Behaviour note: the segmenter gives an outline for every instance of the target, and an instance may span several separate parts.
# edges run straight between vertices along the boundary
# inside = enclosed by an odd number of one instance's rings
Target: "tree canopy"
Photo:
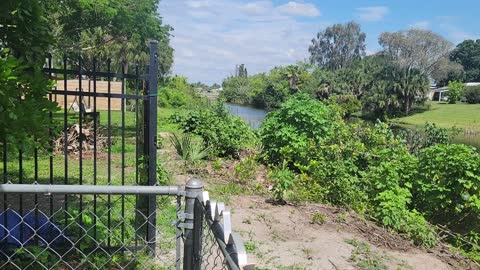
[[[379,43],[383,48],[383,53],[393,59],[400,67],[410,69],[414,68],[419,70],[424,75],[431,77],[434,72],[440,68],[444,68],[448,64],[448,56],[452,48],[453,44],[438,34],[428,30],[414,29],[408,29],[410,30],[395,32],[385,32],[380,35],[379,39]],[[440,75],[440,73],[435,74]],[[437,78],[438,80],[442,78]]]
[[[61,58],[65,53],[75,60],[77,56],[82,56],[88,65],[87,58],[95,56],[100,60],[115,59],[114,68],[126,67],[133,62],[144,64],[148,61],[149,39],[159,40],[159,64],[160,74],[166,74],[170,69],[173,59],[173,50],[169,44],[171,26],[163,25],[158,9],[159,0],[67,0],[63,1],[49,0],[0,0],[0,76],[1,96],[0,109],[1,114],[0,139],[8,137],[19,140],[29,137],[38,141],[42,139],[37,131],[45,131],[51,124],[48,115],[55,110],[55,103],[47,100],[47,94],[53,87],[41,72],[47,54],[51,53]]]
[[[365,44],[366,34],[362,32],[359,24],[352,21],[343,25],[341,24],[336,24],[325,29],[317,34],[316,38],[312,39],[309,49],[311,62],[329,70],[335,70],[348,67],[350,65],[356,60],[361,59],[365,54],[366,47]]]
[[[461,43],[457,45],[450,55],[451,60],[462,65],[465,71],[465,82],[480,82],[480,40],[466,40]]]

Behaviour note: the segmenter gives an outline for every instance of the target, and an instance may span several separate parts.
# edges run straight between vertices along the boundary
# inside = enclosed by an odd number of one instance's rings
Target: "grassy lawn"
[[[427,111],[406,117],[395,119],[392,122],[401,126],[416,129],[422,129],[427,122],[434,123],[440,127],[446,128],[450,128],[454,127],[459,128],[463,131],[455,138],[455,142],[469,144],[480,148],[480,104],[449,104],[442,102],[432,102],[431,109]]]
[[[122,113],[119,111],[112,111],[110,116],[111,130],[111,134],[113,143],[111,147],[111,163],[108,165],[108,148],[102,152],[97,154],[97,171],[95,181],[99,184],[106,184],[109,182],[115,185],[121,185],[122,173],[126,185],[130,185],[134,183],[136,178],[135,170],[136,154],[135,140],[136,132],[136,116],[134,112],[125,112],[125,148],[122,149]],[[24,183],[30,183],[34,182],[35,172],[35,161],[33,158],[33,149],[26,149],[23,154],[22,174]],[[44,149],[40,149],[38,157],[37,174],[39,183],[49,183],[50,179],[49,153]],[[170,132],[178,130],[174,124],[169,123],[168,118],[179,109],[171,109],[159,108],[157,122],[158,132]],[[57,184],[63,184],[65,180],[65,160],[62,152],[53,155],[53,182]],[[19,177],[19,169],[18,152],[13,152],[9,151],[7,157],[7,171],[8,179],[13,183],[18,183]],[[85,153],[82,164],[83,184],[93,184],[94,178],[93,153]],[[68,178],[67,180],[69,184],[79,184],[80,162],[77,155],[68,156]],[[100,118],[101,127],[106,129],[108,124],[108,111],[100,111]],[[78,122],[78,114],[72,112],[68,117],[68,126]],[[54,117],[63,128],[63,111],[56,114]],[[125,153],[125,166],[123,172],[121,156],[122,151]],[[3,159],[0,163],[0,171],[3,172],[4,164]],[[109,165],[111,173],[110,179],[107,174]],[[141,122],[137,124],[141,130]]]

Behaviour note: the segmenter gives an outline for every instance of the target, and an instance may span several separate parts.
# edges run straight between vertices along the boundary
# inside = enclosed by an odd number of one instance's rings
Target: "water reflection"
[[[254,129],[258,129],[265,118],[267,113],[265,110],[255,108],[248,106],[241,105],[229,103],[224,104],[230,112],[231,113],[240,117],[248,124]]]

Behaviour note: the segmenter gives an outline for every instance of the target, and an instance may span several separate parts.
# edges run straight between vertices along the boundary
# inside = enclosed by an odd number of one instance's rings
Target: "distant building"
[[[431,86],[429,95],[429,99],[433,101],[445,101],[447,100],[448,86],[438,88]],[[470,83],[465,83],[465,86],[468,87],[479,86],[480,84],[480,82],[468,82]]]

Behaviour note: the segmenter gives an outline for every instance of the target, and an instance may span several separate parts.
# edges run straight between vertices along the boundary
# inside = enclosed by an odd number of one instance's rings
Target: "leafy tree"
[[[282,67],[276,67],[268,73],[262,73],[247,77],[241,76],[233,76],[228,78],[223,81],[223,90],[221,93],[221,97],[226,99],[227,102],[231,102],[243,104],[251,104],[255,106],[268,109],[277,108],[291,95],[302,91],[305,87],[306,82],[310,79],[310,75],[307,71],[305,66],[293,65]],[[240,65],[240,70],[242,70],[242,65]]]
[[[379,40],[380,45],[383,47],[383,53],[395,61],[401,68],[410,69],[418,69],[420,73],[428,77],[432,75],[435,70],[439,69],[441,63],[445,64],[452,47],[451,43],[441,36],[428,30],[415,29],[411,29],[406,31],[392,32],[385,32],[380,35]]]
[[[336,24],[327,28],[323,31],[318,33],[316,37],[312,40],[312,44],[309,46],[310,58],[311,62],[316,64],[323,68],[331,70],[336,70],[350,66],[354,61],[362,58],[365,54],[365,43],[366,35],[362,32],[359,24],[352,21],[345,24]]]
[[[51,18],[54,36],[57,42],[55,47],[59,53],[68,53],[72,56],[94,56],[104,59],[111,58],[115,61],[113,65],[117,70],[123,65],[128,72],[128,63],[136,62],[145,64],[148,60],[149,40],[154,39],[159,41],[159,68],[160,74],[167,74],[173,62],[173,50],[169,44],[171,26],[162,24],[162,19],[158,12],[159,0],[72,0],[64,1],[42,0]],[[91,68],[92,64],[85,59],[84,65],[86,69]]]
[[[31,141],[47,143],[48,139],[48,128],[52,127],[48,113],[57,111],[57,103],[48,100],[47,93],[52,89],[53,85],[47,80],[39,66],[33,66],[26,65],[20,60],[13,56],[9,55],[5,49],[0,52],[0,140],[7,139],[14,143],[11,145],[19,145]]]
[[[158,105],[162,107],[176,107],[174,108],[183,107],[189,105],[191,106],[200,102],[201,98],[198,92],[194,89],[192,85],[188,83],[187,78],[180,76],[167,77],[164,82],[162,87],[160,87],[158,97]]]
[[[442,58],[435,66],[430,76],[435,82],[437,87],[442,87],[447,85],[449,81],[455,80],[460,81],[465,81],[465,72],[463,66],[457,62],[451,61],[447,58]]]
[[[463,83],[458,81],[450,81],[448,84],[448,90],[447,94],[448,96],[448,100],[449,104],[454,104],[458,101],[459,101],[463,93],[464,87],[465,87]]]
[[[416,102],[423,102],[429,90],[429,83],[427,77],[421,73],[419,69],[411,69],[391,68],[391,77],[393,84],[393,91],[397,96],[402,106],[401,110],[405,115],[409,115],[413,104]]]
[[[377,60],[384,65],[382,68],[377,70],[370,89],[363,98],[364,104],[364,112],[372,113],[372,116],[381,118],[382,119],[386,116],[392,116],[396,115],[400,112],[406,115],[410,113],[413,104],[423,102],[429,89],[429,85],[427,77],[421,73],[419,69],[402,67],[395,63],[393,63],[386,58],[381,57]]]
[[[248,77],[229,77],[222,82],[222,87],[223,89],[219,96],[229,102],[241,104],[250,104],[250,98],[249,94],[251,90]]]
[[[47,51],[52,42],[46,17],[43,7],[38,0],[28,1],[24,0],[16,1],[7,0],[0,3],[0,141],[6,139],[18,146],[28,142],[46,142],[48,133],[46,130],[51,126],[49,113],[56,111],[56,103],[49,101],[47,95],[53,86],[44,76],[41,69]]]
[[[328,70],[321,69],[317,67],[311,73],[310,78],[305,84],[305,91],[320,100],[329,99],[330,95],[335,94],[338,89],[337,84],[337,78],[336,73]]]
[[[466,40],[461,43],[457,45],[455,49],[451,52],[450,56],[450,60],[451,60],[462,65],[465,71],[465,78],[464,78],[466,82],[476,82],[480,81],[480,40]]]
[[[0,48],[9,48],[9,54],[29,63],[42,63],[50,45],[53,43],[52,37],[48,22],[46,17],[44,8],[39,0],[5,0],[0,2]]]

